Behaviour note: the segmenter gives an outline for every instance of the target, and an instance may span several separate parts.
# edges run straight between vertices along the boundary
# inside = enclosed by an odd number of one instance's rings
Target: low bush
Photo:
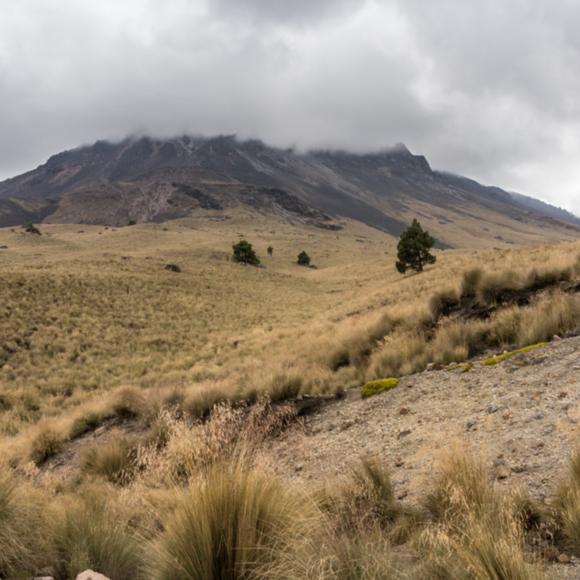
[[[399,382],[397,378],[386,378],[384,379],[378,379],[367,382],[362,388],[361,393],[362,398],[366,398],[391,389],[395,388]]]

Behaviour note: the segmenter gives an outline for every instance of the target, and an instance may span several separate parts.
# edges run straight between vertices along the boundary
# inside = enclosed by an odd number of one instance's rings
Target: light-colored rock
[[[99,573],[89,569],[84,571],[77,575],[76,580],[110,580],[109,578]]]

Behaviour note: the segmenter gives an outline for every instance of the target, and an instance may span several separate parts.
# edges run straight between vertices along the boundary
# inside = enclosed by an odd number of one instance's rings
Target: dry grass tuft
[[[102,477],[111,483],[119,485],[125,485],[129,483],[135,474],[137,467],[138,443],[134,440],[124,437],[116,437],[104,443],[95,444],[91,447],[84,451],[81,461],[81,470],[87,474]]]
[[[567,478],[558,488],[554,504],[556,509],[557,515],[565,541],[568,545],[576,554],[580,554],[580,448],[573,453],[570,463],[569,473]]]
[[[167,522],[155,550],[152,566],[152,577],[158,580],[173,580],[177,578],[185,580],[203,580],[240,579],[254,577],[260,569],[267,568],[286,552],[292,552],[306,531],[308,525],[307,514],[312,509],[307,499],[292,492],[287,486],[266,474],[249,471],[241,465],[234,463],[214,467],[189,489],[185,492],[179,507]]]
[[[30,445],[30,458],[37,466],[41,465],[51,458],[58,454],[61,450],[64,444],[65,438],[63,434],[49,425],[40,425],[36,434],[33,438]]]
[[[56,579],[75,578],[77,574],[89,568],[97,571],[111,578],[120,578],[128,580],[135,580],[143,577],[143,565],[144,557],[141,544],[131,533],[127,517],[120,503],[110,500],[113,494],[106,488],[85,489],[83,494],[61,508],[61,512],[52,529],[51,538],[54,548],[54,555],[53,559]]]
[[[425,530],[417,541],[417,549],[425,556],[424,573],[428,578],[475,578],[479,580],[529,580],[545,578],[540,568],[526,561],[524,549],[524,533],[520,519],[510,497],[501,495],[489,482],[489,476],[481,463],[468,456],[463,450],[456,448],[444,458],[434,492],[427,497],[426,506],[434,519],[434,525]]]
[[[46,506],[38,493],[4,473],[0,477],[0,578],[12,578],[31,577],[47,556],[48,546],[48,539],[46,535],[46,527],[49,516],[46,512]]]

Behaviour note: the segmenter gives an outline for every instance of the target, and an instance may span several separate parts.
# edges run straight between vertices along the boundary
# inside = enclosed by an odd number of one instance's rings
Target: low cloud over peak
[[[461,0],[444,0],[436,3],[423,0],[324,0],[320,2],[269,0],[135,0],[90,2],[86,0],[10,0],[0,5],[0,175],[6,177],[32,167],[59,150],[101,138],[118,138],[139,132],[156,135],[237,133],[240,137],[257,137],[278,146],[327,147],[365,151],[402,141],[415,152],[425,154],[434,166],[537,196],[580,213],[580,115],[580,43],[574,25],[580,20],[580,5],[569,0],[549,2],[490,0],[484,3]]]

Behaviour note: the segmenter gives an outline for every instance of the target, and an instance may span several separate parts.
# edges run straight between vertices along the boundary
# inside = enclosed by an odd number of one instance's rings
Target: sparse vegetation
[[[278,259],[262,271],[229,263],[230,244],[201,230],[178,226],[167,231],[152,225],[93,234],[89,225],[82,237],[64,226],[47,225],[46,243],[60,251],[41,251],[36,241],[17,232],[1,231],[12,251],[2,255],[4,275],[0,281],[0,456],[9,494],[0,482],[0,577],[32,577],[45,569],[62,580],[89,566],[113,578],[198,577],[210,568],[234,565],[230,578],[479,578],[543,578],[531,551],[540,533],[548,548],[578,554],[578,495],[573,474],[566,478],[548,506],[520,500],[491,484],[487,469],[457,452],[435,483],[418,481],[420,507],[407,505],[380,462],[367,460],[323,491],[314,484],[301,490],[272,474],[259,452],[289,425],[301,426],[296,416],[307,395],[333,393],[369,382],[395,386],[398,377],[425,369],[429,363],[448,365],[449,371],[503,372],[467,359],[474,356],[516,352],[579,328],[580,296],[570,290],[579,278],[578,244],[493,251],[441,253],[438,266],[416,277],[388,277],[378,265],[385,252],[384,238],[371,232],[364,248],[345,233],[297,239],[286,231],[274,240]],[[319,269],[306,276],[291,264],[297,245],[316,244]],[[182,274],[172,277],[162,269],[169,259],[184,265]],[[381,406],[404,391],[399,389],[362,405]],[[258,246],[265,248],[273,233],[253,231]],[[336,433],[358,434],[359,426],[336,425]],[[268,525],[261,528],[254,516],[260,509]],[[223,550],[211,549],[217,538],[224,539]]]

